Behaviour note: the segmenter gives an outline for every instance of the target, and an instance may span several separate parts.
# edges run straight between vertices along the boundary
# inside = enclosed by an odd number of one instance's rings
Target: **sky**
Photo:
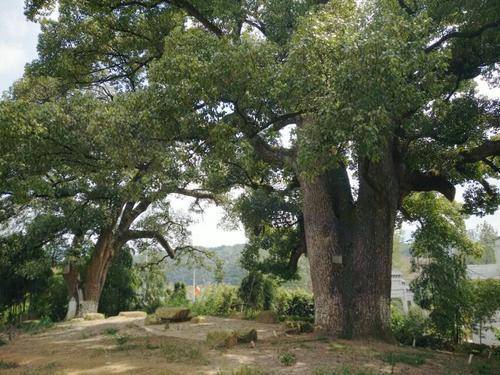
[[[0,0],[0,93],[9,88],[13,82],[22,76],[25,64],[36,58],[37,54],[36,46],[38,34],[40,30],[39,25],[27,21],[23,13],[24,0]],[[239,223],[231,223],[237,230],[230,230],[223,224],[224,210],[220,207],[210,204],[205,204],[203,214],[193,214],[195,223],[190,227],[193,245],[210,247],[214,246],[240,244],[247,241],[243,229]],[[482,218],[472,217],[467,220],[467,228],[473,228],[483,220],[489,222],[500,234],[500,209],[494,214]],[[480,91],[483,95],[500,98],[500,88],[490,88],[483,82],[478,82]],[[191,200],[178,198],[172,201],[173,207],[179,211],[186,211]],[[459,188],[457,197],[460,201],[463,189]],[[405,227],[405,232],[411,231],[411,227]]]

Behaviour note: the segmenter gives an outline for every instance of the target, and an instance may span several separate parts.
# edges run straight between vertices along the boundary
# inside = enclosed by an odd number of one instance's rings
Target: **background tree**
[[[471,257],[467,259],[468,264],[491,264],[496,262],[495,251],[496,242],[498,234],[492,226],[486,222],[482,222],[484,223],[479,224],[472,233],[472,238],[474,239],[482,246],[483,250],[479,257]]]
[[[479,339],[481,344],[483,328],[487,323],[491,323],[497,313],[500,309],[500,281],[495,279],[489,279],[485,280],[476,280],[470,281],[473,315],[473,322],[479,325],[478,329]]]
[[[465,332],[470,326],[474,304],[473,295],[467,279],[466,258],[480,251],[479,247],[469,239],[459,207],[432,193],[422,193],[406,200],[405,207],[408,217],[417,222],[419,226],[414,235],[414,241],[411,247],[411,253],[413,257],[413,270],[419,274],[411,283],[411,288],[415,295],[415,300],[418,305],[430,312],[429,317],[437,336],[457,344],[464,338]]]
[[[297,197],[300,211],[295,217],[287,210],[277,209],[266,224],[272,231],[273,252],[281,258],[287,252],[291,265],[306,252],[310,262],[316,312],[315,324],[330,333],[345,336],[389,337],[392,241],[396,217],[404,198],[417,191],[437,191],[452,200],[456,184],[468,183],[465,209],[482,214],[495,211],[499,196],[486,178],[498,176],[499,141],[493,136],[498,129],[498,104],[476,95],[472,80],[480,75],[493,83],[499,52],[499,2],[494,0],[480,2],[420,0],[415,2],[380,0],[357,2],[352,0],[320,1],[149,1],[133,2],[110,0],[104,1],[59,1],[59,20],[45,22],[39,46],[40,58],[31,65],[30,72],[61,77],[66,85],[105,90],[107,84],[123,92],[143,88],[152,95],[147,102],[153,118],[160,119],[179,112],[177,125],[196,130],[194,140],[203,138],[195,152],[208,151],[201,164],[207,183],[214,187],[243,186],[251,198],[259,189],[287,203]],[[37,18],[53,1],[27,1],[27,16]],[[289,144],[280,143],[280,131],[292,124],[297,128]],[[278,230],[289,231],[285,241],[278,241]],[[350,181],[347,170],[351,168],[357,183]],[[259,228],[247,227],[248,233],[260,233]]]
[[[10,94],[1,102],[0,120],[4,153],[0,170],[3,201],[18,209],[5,225],[9,226],[15,219],[23,219],[25,227],[30,221],[43,222],[36,233],[41,247],[59,247],[64,253],[64,275],[70,296],[77,309],[68,312],[68,317],[96,310],[112,260],[129,241],[155,242],[166,252],[165,258],[188,253],[196,254],[197,250],[189,245],[189,233],[186,228],[188,221],[169,210],[168,195],[181,194],[199,199],[213,198],[213,195],[199,188],[189,189],[188,184],[196,184],[196,163],[179,142],[175,143],[178,134],[163,126],[161,136],[153,132],[154,121],[140,115],[144,98],[137,95],[116,95],[113,100],[103,99],[89,91],[78,90],[65,92],[56,79],[27,77],[15,85]],[[149,131],[139,130],[146,122]],[[23,231],[23,226],[18,226],[17,230]]]
[[[214,272],[214,279],[217,284],[219,284],[223,282],[225,274],[224,269],[224,261],[221,259],[216,259],[215,263]]]

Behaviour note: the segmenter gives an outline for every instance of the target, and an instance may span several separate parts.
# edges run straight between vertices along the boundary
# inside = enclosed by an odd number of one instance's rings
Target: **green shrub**
[[[33,295],[30,304],[30,311],[34,316],[41,317],[47,317],[54,321],[60,321],[64,319],[67,311],[68,297],[67,287],[64,280],[63,276],[59,274],[54,274],[49,279],[47,283],[47,288]]]
[[[48,317],[43,317],[42,319],[38,320],[30,321],[26,321],[21,323],[20,328],[24,331],[30,334],[37,334],[43,332],[48,329],[52,327],[54,324],[50,318]]]
[[[170,306],[176,307],[181,306],[185,306],[189,304],[189,302],[187,298],[186,285],[182,282],[175,282],[173,291],[168,292],[169,296],[167,301],[167,305]]]
[[[406,315],[400,310],[397,307],[391,306],[391,327],[394,335],[399,342],[406,345],[412,345],[415,339],[415,344],[419,346],[427,346],[429,342],[427,333],[429,325],[428,319],[423,310],[416,306],[412,306]]]
[[[274,308],[275,311],[281,319],[293,319],[314,322],[314,300],[312,294],[306,292],[300,289],[289,291],[280,288],[277,293]]]
[[[288,352],[284,352],[286,353],[282,353],[279,357],[280,362],[284,365],[287,366],[291,366],[296,363],[296,357],[294,353]]]
[[[238,295],[245,305],[245,307],[257,310],[267,310],[271,309],[275,298],[276,288],[273,280],[268,277],[266,277],[261,273],[256,271],[252,271],[243,279],[240,285]]]
[[[206,315],[226,317],[237,310],[237,308],[241,303],[237,295],[237,289],[236,287],[223,284],[219,284],[206,288],[203,292],[202,296],[196,299],[195,303],[190,307],[194,315]]]

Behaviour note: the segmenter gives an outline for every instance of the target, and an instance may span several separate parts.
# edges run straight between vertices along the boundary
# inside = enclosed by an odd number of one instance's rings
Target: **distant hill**
[[[240,260],[241,252],[245,245],[243,244],[237,244],[237,245],[206,248],[205,249],[212,252],[218,257],[224,261],[223,269],[224,271],[224,278],[223,282],[227,284],[239,285],[246,272],[240,265]],[[166,276],[169,283],[182,282],[189,285],[193,283],[193,268],[196,268],[196,280],[197,284],[208,284],[214,282],[214,275],[212,262],[206,262],[206,267],[180,266],[170,263],[166,263]]]

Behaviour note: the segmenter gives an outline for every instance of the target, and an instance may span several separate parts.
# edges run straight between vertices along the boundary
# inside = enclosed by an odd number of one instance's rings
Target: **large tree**
[[[0,128],[2,152],[0,168],[2,205],[11,208],[0,228],[5,235],[28,237],[31,247],[50,253],[55,249],[52,257],[53,265],[63,265],[63,271],[71,302],[67,317],[97,311],[98,305],[108,272],[113,260],[127,244],[136,241],[148,241],[154,243],[166,252],[165,258],[198,253],[189,243],[188,220],[177,214],[170,208],[169,199],[174,193],[201,199],[214,199],[214,195],[199,188],[196,162],[183,142],[179,141],[179,133],[162,124],[160,133],[154,130],[155,121],[144,112],[144,98],[133,93],[116,93],[112,99],[103,98],[88,90],[62,90],[59,81],[52,78],[28,76],[16,84],[0,104]]]
[[[149,109],[155,118],[169,117],[178,110],[178,126],[190,128],[196,124],[205,140],[198,149],[208,153],[202,162],[207,185],[230,184],[247,187],[244,206],[255,214],[246,224],[252,243],[271,250],[276,259],[289,254],[291,270],[301,254],[307,253],[310,262],[316,312],[316,325],[330,333],[346,336],[389,336],[391,256],[395,221],[404,198],[416,191],[436,191],[453,200],[456,184],[469,183],[465,207],[472,212],[491,213],[498,205],[498,195],[486,178],[498,177],[500,142],[495,136],[499,127],[499,103],[477,96],[472,79],[481,76],[493,83],[500,52],[499,1],[375,0],[296,1],[214,0],[103,0],[59,1],[59,20],[44,21],[39,46],[40,58],[29,67],[31,73],[58,76],[67,86],[105,89],[108,85],[122,91],[144,90],[150,94]],[[41,16],[55,1],[27,1],[27,15],[33,19]],[[291,142],[280,142],[280,131],[293,127]],[[260,204],[264,209],[256,212],[253,207]]]

